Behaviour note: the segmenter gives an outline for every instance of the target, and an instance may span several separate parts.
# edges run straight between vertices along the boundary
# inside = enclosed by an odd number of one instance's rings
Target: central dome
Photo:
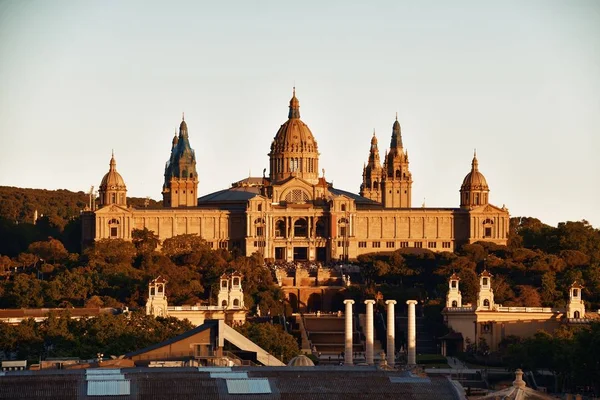
[[[270,158],[270,177],[273,182],[281,181],[291,176],[297,176],[311,183],[316,184],[318,180],[318,145],[312,133],[307,125],[300,120],[299,102],[295,95],[295,88],[289,104],[288,120],[280,127],[273,140],[269,154]]]

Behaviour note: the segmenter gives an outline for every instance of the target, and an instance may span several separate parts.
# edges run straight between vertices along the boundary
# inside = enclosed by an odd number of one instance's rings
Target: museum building
[[[109,170],[100,183],[98,205],[82,211],[82,237],[84,246],[90,245],[94,240],[115,238],[131,240],[133,230],[146,228],[156,234],[161,241],[182,234],[198,234],[213,248],[237,249],[247,256],[257,252],[267,259],[286,261],[328,261],[355,259],[362,254],[388,251],[408,247],[428,249],[434,251],[453,251],[463,244],[486,241],[505,246],[509,227],[509,214],[506,208],[489,204],[489,187],[474,155],[471,166],[460,187],[460,207],[438,208],[412,207],[411,199],[412,175],[409,169],[408,153],[402,142],[401,128],[397,118],[393,123],[390,146],[381,162],[376,135],[371,138],[368,160],[365,164],[359,194],[335,188],[320,172],[318,144],[310,129],[300,118],[300,105],[294,91],[289,106],[288,118],[278,130],[270,146],[268,175],[243,179],[220,191],[200,196],[195,152],[191,147],[187,123],[182,119],[178,132],[172,140],[170,156],[165,166],[162,209],[128,207],[126,182],[117,170],[114,154],[110,161]]]

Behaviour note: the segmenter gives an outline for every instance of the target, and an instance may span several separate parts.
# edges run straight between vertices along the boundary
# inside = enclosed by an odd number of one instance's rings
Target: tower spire
[[[288,118],[291,119],[298,119],[300,118],[300,114],[299,109],[300,108],[298,99],[296,98],[296,94],[295,85],[293,88],[293,96],[291,100],[290,101]]]
[[[472,171],[478,171],[478,162],[476,154],[476,148],[474,151],[474,154],[472,162]]]

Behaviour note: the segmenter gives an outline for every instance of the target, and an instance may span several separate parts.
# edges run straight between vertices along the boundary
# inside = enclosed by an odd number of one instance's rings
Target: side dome
[[[127,189],[123,178],[117,171],[115,158],[113,152],[110,162],[110,167],[108,173],[105,174],[101,182],[99,189],[99,199],[101,207],[106,205],[115,204],[123,206],[126,206],[126,197]]]
[[[472,169],[465,177],[461,186],[461,190],[489,190],[489,185],[488,187],[487,181],[483,174],[478,170],[478,161],[475,155],[472,162]]]
[[[471,171],[466,175],[460,188],[461,200],[461,207],[466,208],[488,204],[489,187],[484,176],[478,169],[478,161],[475,153],[474,154]]]
[[[109,166],[110,164],[109,172],[106,173],[103,178],[100,185],[100,190],[114,189],[118,190],[121,189],[125,189],[126,187],[124,180],[121,175],[117,172],[116,167],[116,162],[113,154]]]
[[[310,358],[303,354],[293,358],[288,362],[288,366],[291,367],[313,367],[315,366],[313,362]]]

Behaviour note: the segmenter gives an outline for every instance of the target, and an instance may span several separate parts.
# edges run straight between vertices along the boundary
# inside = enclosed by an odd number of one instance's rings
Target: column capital
[[[353,303],[354,305],[355,301],[351,299],[345,299],[343,303],[347,305],[348,304],[352,305]]]
[[[384,302],[388,305],[393,305],[397,304],[397,301],[395,300],[387,300]]]
[[[369,300],[365,300],[364,303],[364,304],[368,305],[369,304],[374,304],[376,303],[375,300],[371,299],[367,299]]]
[[[407,300],[406,303],[408,305],[416,305],[418,303],[417,300]]]

